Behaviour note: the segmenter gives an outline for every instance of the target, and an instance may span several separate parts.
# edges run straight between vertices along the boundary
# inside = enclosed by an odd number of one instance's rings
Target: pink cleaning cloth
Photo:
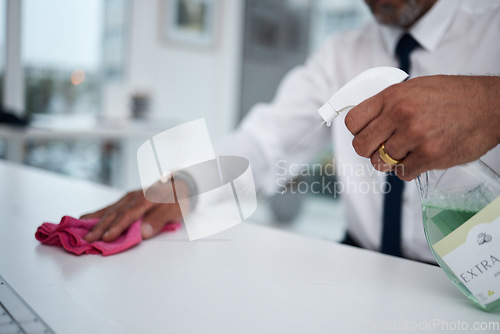
[[[43,244],[62,247],[66,250],[77,255],[86,254],[101,254],[104,256],[112,255],[126,250],[142,241],[141,228],[141,219],[135,222],[119,237],[112,242],[97,241],[92,243],[89,243],[83,239],[92,228],[92,227],[98,223],[99,219],[93,219],[81,220],[68,216],[64,216],[61,220],[60,224],[44,223],[38,228],[35,234],[36,239]],[[169,232],[178,230],[182,224],[178,222],[173,222],[165,225],[161,232]]]

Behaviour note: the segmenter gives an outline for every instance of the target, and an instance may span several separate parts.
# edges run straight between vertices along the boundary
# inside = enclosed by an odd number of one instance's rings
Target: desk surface
[[[162,235],[115,256],[105,257],[93,255],[73,256],[58,248],[40,245],[34,238],[35,228],[44,221],[57,221],[64,215],[78,216],[86,211],[98,208],[117,199],[122,194],[112,189],[5,162],[0,162],[0,273],[48,324],[58,333],[332,333],[399,332],[412,329],[416,332],[438,331],[466,323],[472,333],[475,322],[499,322],[500,311],[486,313],[478,309],[453,286],[439,268],[407,260],[399,259],[326,241],[316,240],[248,223],[244,223],[210,238],[189,242],[185,231]]]

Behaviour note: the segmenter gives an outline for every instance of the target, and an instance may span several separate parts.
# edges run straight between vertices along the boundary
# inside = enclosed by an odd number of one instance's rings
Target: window
[[[0,0],[0,103],[3,102],[3,83],[5,66],[6,44],[6,0]]]
[[[6,0],[0,0],[0,105],[3,111],[3,88],[5,64],[6,46]],[[4,158],[6,155],[6,146],[4,141],[0,140],[0,158]]]
[[[22,60],[24,69],[25,89],[25,108],[27,115],[36,114],[98,114],[99,108],[100,73],[103,9],[102,0],[80,0],[76,1],[58,0],[24,0],[22,8]]]
[[[128,29],[129,15],[129,0],[106,0],[104,3],[104,18],[102,64],[103,71],[102,72],[105,82],[120,81],[124,78],[124,70],[126,61],[125,52]]]
[[[68,124],[80,120],[89,121],[92,116],[100,113],[100,99],[103,82],[118,79],[123,75],[125,34],[127,24],[128,0],[23,0],[22,10],[22,61],[24,73],[24,96],[26,115],[32,116],[37,126],[53,126],[54,120],[62,116],[73,115],[67,118]],[[110,170],[115,152],[115,143],[92,139],[90,134],[88,139],[68,136],[65,140],[36,138],[27,142],[23,161],[28,164],[72,176],[109,184],[111,181]]]

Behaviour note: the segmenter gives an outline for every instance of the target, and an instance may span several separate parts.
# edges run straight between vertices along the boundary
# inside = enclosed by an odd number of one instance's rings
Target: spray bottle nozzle
[[[342,112],[350,109],[365,100],[392,85],[403,81],[408,77],[407,73],[397,68],[391,67],[375,67],[362,72],[336,92],[332,96],[318,111],[321,116],[328,125]]]

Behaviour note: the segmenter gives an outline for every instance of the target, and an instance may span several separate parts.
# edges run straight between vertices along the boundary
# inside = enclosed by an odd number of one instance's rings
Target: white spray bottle
[[[333,120],[342,112],[346,112],[363,101],[380,92],[390,86],[394,84],[402,82],[407,79],[408,74],[400,69],[392,67],[376,67],[367,70],[359,74],[340,89],[319,109],[319,113],[326,123],[328,127]]]
[[[452,281],[466,296],[483,309],[489,311],[500,306],[500,176],[479,160],[468,164],[454,167],[441,171],[428,171],[419,176],[416,181],[420,193],[423,212],[424,231],[430,248],[438,263]],[[392,85],[403,81],[409,76],[398,68],[385,67],[376,67],[361,73],[335,93],[318,111],[328,127],[341,112],[346,112],[366,99]]]

